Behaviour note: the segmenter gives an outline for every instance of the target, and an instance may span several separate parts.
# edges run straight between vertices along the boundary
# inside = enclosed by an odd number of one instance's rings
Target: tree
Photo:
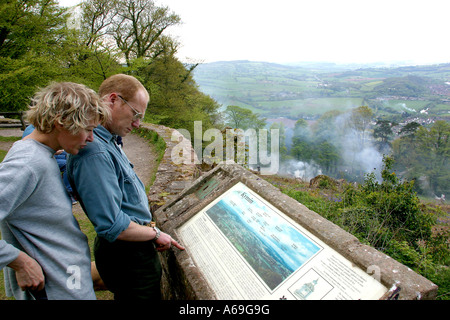
[[[100,43],[104,46],[108,45],[108,38],[112,39],[117,47],[123,55],[128,66],[132,65],[132,60],[141,58],[154,59],[167,50],[167,46],[163,43],[168,39],[162,35],[164,31],[171,26],[178,25],[181,21],[179,16],[171,12],[168,7],[160,7],[156,6],[154,1],[148,0],[90,0],[83,4],[83,15],[84,27],[87,32],[85,42],[89,46]],[[176,42],[171,38],[172,46]]]
[[[212,98],[200,92],[197,88],[190,69],[188,69],[178,60],[172,54],[164,54],[153,60],[151,64],[143,63],[142,68],[137,68],[135,71],[150,93],[150,101],[146,114],[146,118],[152,122],[157,123],[176,128],[181,128],[186,129],[191,132],[193,138],[194,121],[202,121],[202,125],[205,130],[216,124],[219,120],[219,116],[218,112],[219,106]]]
[[[67,40],[67,30],[65,26],[66,15],[65,10],[58,7],[56,1],[50,0],[16,1],[9,0],[0,2],[0,110],[25,110],[30,98],[38,87],[47,85],[49,81],[54,79],[61,74],[62,66],[60,58],[61,47]]]
[[[434,194],[448,193],[450,190],[450,162],[449,164],[450,148],[449,138],[450,136],[450,124],[442,120],[440,121],[436,121],[429,130],[424,127],[419,128],[416,133],[419,159],[414,163],[418,170],[422,170],[424,174],[428,177],[429,186]]]
[[[316,162],[323,168],[325,172],[330,173],[335,172],[337,165],[341,158],[337,149],[334,145],[326,141],[323,141],[317,146],[316,150],[316,154],[314,157]]]
[[[22,0],[5,0],[0,5],[0,56],[17,59],[32,52],[36,54],[47,54],[53,51],[54,47],[58,46],[58,42],[64,34],[65,20],[65,10],[58,7],[57,2],[53,0],[34,0],[30,1]]]
[[[436,121],[429,130],[421,125],[416,129],[415,133],[404,135],[397,139],[393,143],[393,155],[398,163],[398,167],[404,172],[404,176],[408,179],[413,179],[417,181],[417,190],[426,195],[431,196],[443,194],[447,194],[450,190],[450,166],[449,162],[450,148],[449,138],[450,134],[450,125],[445,121]]]
[[[306,120],[301,118],[295,122],[293,137],[292,139],[291,156],[295,159],[299,161],[304,161],[308,162],[308,161],[312,160],[314,151],[314,144],[311,133]]]
[[[419,123],[415,122],[409,122],[403,127],[402,128],[399,132],[401,135],[414,135],[417,130],[421,125]]]
[[[348,123],[349,126],[354,129],[356,133],[359,137],[360,147],[364,147],[365,142],[367,138],[367,130],[369,129],[370,123],[373,117],[373,111],[367,106],[361,106],[351,111]]]
[[[296,137],[309,137],[310,135],[310,131],[308,123],[305,119],[301,118],[297,120],[294,126],[294,131],[293,136]]]
[[[107,40],[109,28],[111,29],[117,5],[118,5],[117,0],[108,1],[102,0],[89,0],[81,3],[81,9],[80,38],[84,46],[90,48],[105,47],[109,47]]]
[[[291,150],[291,154],[293,158],[299,161],[305,161],[307,162],[313,159],[314,155],[314,147],[312,143],[311,143],[307,140],[301,138],[295,137],[293,139],[293,144]]]
[[[179,45],[177,41],[164,33],[169,27],[180,23],[180,18],[166,7],[158,7],[154,1],[133,0],[88,0],[81,5],[83,10],[81,31],[84,44],[86,48],[86,54],[82,55],[77,63],[81,66],[87,66],[91,69],[90,73],[106,76],[117,69],[117,65],[108,60],[108,56],[115,61],[125,62],[126,67],[122,72],[132,74],[142,81],[150,94],[150,100],[146,115],[146,120],[172,127],[186,129],[192,133],[194,128],[193,120],[202,121],[203,127],[207,129],[219,120],[218,111],[219,105],[212,99],[199,91],[192,76],[192,72],[197,65],[183,65],[175,56]]]
[[[297,160],[310,163],[311,161],[319,165],[323,171],[329,174],[335,173],[338,165],[341,160],[338,147],[337,147],[341,130],[337,124],[337,117],[342,114],[336,111],[332,111],[324,114],[315,124],[312,133],[305,119],[299,119],[296,123],[294,129],[294,135],[292,141],[291,155]]]
[[[245,130],[251,128],[256,130],[259,129],[264,128],[266,119],[257,114],[253,113],[251,110],[239,107],[240,106],[228,106],[225,111],[226,119],[226,124],[232,127],[232,128],[236,128]]]
[[[342,117],[343,113],[337,110],[333,110],[324,113],[315,123],[312,127],[312,135],[317,139],[321,141],[327,141],[335,145],[339,145],[341,140],[340,136],[342,135],[343,125],[340,125],[339,121]]]
[[[200,92],[191,74],[197,65],[183,65],[175,56],[179,44],[176,40],[164,34],[168,27],[180,23],[180,18],[166,7],[157,7],[153,1],[133,0],[87,0],[77,7],[68,10],[60,8],[55,0],[8,0],[0,2],[0,110],[24,110],[38,87],[47,85],[49,81],[71,81],[83,83],[96,90],[104,79],[113,74],[122,73],[132,74],[141,80],[150,93],[151,99],[145,119],[176,128],[185,128],[192,131],[194,120],[201,121],[206,129],[220,122],[219,105],[212,98]]]
[[[178,42],[164,34],[168,27],[181,23],[181,19],[167,7],[157,7],[154,1],[140,0],[88,0],[82,3],[81,28],[82,41],[85,46],[96,52],[103,52],[107,51],[114,55],[120,53],[120,59],[124,59],[129,68],[135,62],[140,63],[144,60],[148,63],[162,54],[167,53],[175,54],[178,48]]]
[[[384,120],[377,120],[376,125],[374,129],[373,136],[377,140],[378,148],[380,151],[385,150],[390,146],[390,141],[393,135],[393,133],[392,128],[398,124],[390,121]]]

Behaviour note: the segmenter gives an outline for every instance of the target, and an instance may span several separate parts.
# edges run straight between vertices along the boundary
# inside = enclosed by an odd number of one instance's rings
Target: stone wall
[[[238,181],[244,182],[280,210],[288,215],[297,222],[364,271],[375,265],[380,268],[381,283],[391,290],[401,288],[398,298],[407,300],[420,299],[434,299],[437,291],[437,286],[431,282],[395,260],[368,246],[362,244],[353,236],[281,192],[260,177],[237,165],[225,166],[220,166],[208,172],[201,173],[194,162],[195,156],[190,141],[184,139],[178,131],[166,127],[147,124],[144,127],[157,133],[166,143],[167,147],[148,196],[157,225],[164,231],[176,237],[176,230],[183,222],[197,212],[207,203],[212,201],[222,192]],[[215,299],[215,294],[206,282],[190,256],[187,252],[174,249],[160,254],[163,270],[162,286],[164,299]],[[177,152],[186,156],[188,161],[184,163],[176,163],[172,160]]]
[[[178,164],[172,161],[172,155],[175,147],[181,147],[185,155],[192,160],[196,159],[195,154],[190,142],[181,135],[177,130],[163,126],[145,123],[141,127],[155,132],[166,142],[166,149],[156,173],[156,177],[149,191],[148,196],[150,206],[154,217],[158,226],[165,232],[164,224],[169,219],[162,212],[157,210],[173,199],[183,190],[191,184],[194,180],[200,176],[200,171],[193,161]],[[174,296],[170,283],[176,282],[182,286],[187,283],[184,277],[184,273],[179,270],[174,261],[174,255],[167,252],[160,253],[160,257],[163,270],[162,279],[162,293],[163,299],[169,300],[178,299],[186,299],[186,296],[182,297]],[[198,296],[192,292],[189,296],[194,299]],[[205,291],[209,290],[205,287]]]
[[[177,164],[172,161],[172,154],[174,147],[182,145],[186,154],[195,159],[195,154],[189,141],[182,136],[177,130],[163,126],[145,123],[141,127],[155,132],[166,142],[166,149],[157,171],[155,180],[149,191],[148,197],[152,212],[162,206],[180,192],[188,185],[199,176],[199,171],[193,161],[189,163],[183,163]]]

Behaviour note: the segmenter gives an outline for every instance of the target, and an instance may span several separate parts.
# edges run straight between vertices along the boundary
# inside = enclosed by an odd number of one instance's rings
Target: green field
[[[269,101],[261,102],[258,109],[264,110],[273,115],[282,116],[292,118],[299,118],[307,116],[319,116],[324,113],[329,111],[339,109],[337,110],[346,111],[361,106],[362,99],[358,98],[309,98],[305,99],[276,101]]]
[[[383,116],[408,114],[421,117],[438,116],[445,119],[449,119],[450,103],[450,85],[447,84],[450,78],[450,65],[424,66],[392,68],[369,68],[353,69],[332,65],[286,66],[261,62],[239,61],[212,63],[198,66],[194,77],[202,92],[209,95],[225,108],[230,105],[234,105],[247,108],[268,118],[284,116],[295,120],[299,118],[317,118],[325,112],[332,110],[346,111],[364,105],[371,107],[377,114]],[[426,108],[428,113],[419,113]]]

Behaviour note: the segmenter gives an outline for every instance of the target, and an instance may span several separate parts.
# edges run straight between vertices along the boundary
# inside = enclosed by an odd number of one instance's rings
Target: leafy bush
[[[296,187],[282,188],[283,192],[357,237],[361,242],[372,246],[383,252],[432,281],[439,286],[438,299],[449,299],[450,273],[448,266],[450,261],[449,238],[449,230],[444,228],[436,229],[438,216],[442,214],[442,210],[438,207],[431,207],[421,203],[414,190],[414,182],[401,181],[392,170],[393,164],[393,159],[385,156],[381,182],[377,181],[373,173],[366,175],[363,185],[357,186],[350,184],[345,185],[339,193],[324,195],[323,191],[317,194],[318,189],[306,190],[300,190]]]
[[[391,171],[393,164],[393,159],[388,157],[383,158],[384,166],[381,175],[383,181],[380,183],[376,181],[374,173],[367,174],[364,183],[360,188],[360,192],[358,193],[359,201],[375,212],[379,221],[385,228],[385,232],[390,234],[390,237],[403,241],[407,241],[409,245],[415,246],[417,241],[418,237],[423,240],[428,240],[431,235],[432,228],[436,221],[421,205],[419,199],[414,191],[414,183],[406,181],[400,182],[395,172]],[[375,240],[370,244],[376,247],[381,246],[379,242]]]

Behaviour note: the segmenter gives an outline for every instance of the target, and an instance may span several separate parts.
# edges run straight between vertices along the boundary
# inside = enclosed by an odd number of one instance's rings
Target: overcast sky
[[[450,62],[450,43],[449,39],[450,21],[448,16],[449,0],[443,0],[226,0],[155,0],[156,4],[167,6],[181,17],[183,24],[169,30],[172,35],[176,36],[181,44],[178,56],[181,60],[188,58],[198,61],[209,62],[224,60],[248,60],[284,63],[288,62],[321,61],[344,63],[354,62],[358,63],[404,61],[420,64]],[[81,0],[59,0],[64,5],[77,3]]]

